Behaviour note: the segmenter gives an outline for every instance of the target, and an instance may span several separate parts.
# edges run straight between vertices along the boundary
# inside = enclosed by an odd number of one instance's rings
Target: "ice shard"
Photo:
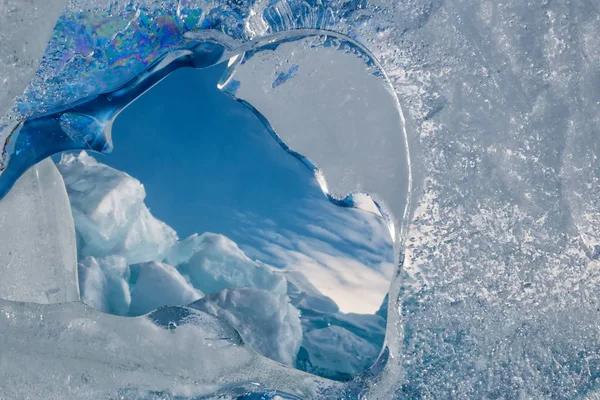
[[[46,159],[31,168],[20,178],[11,192],[0,201],[0,299],[48,304],[79,300],[76,241],[74,226],[69,200],[62,177],[51,159]]]

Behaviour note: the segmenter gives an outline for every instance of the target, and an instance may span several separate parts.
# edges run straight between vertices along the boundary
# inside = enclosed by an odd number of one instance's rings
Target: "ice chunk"
[[[236,328],[246,343],[262,354],[272,359],[288,365],[294,365],[302,338],[302,330],[298,310],[290,304],[287,296],[264,290],[248,288],[228,289],[207,296],[191,305],[192,307],[209,313],[218,316]]]
[[[336,379],[349,378],[363,371],[372,365],[381,350],[381,344],[377,345],[366,340],[340,326],[332,325],[305,333],[299,357],[302,369],[321,376]]]
[[[201,298],[204,295],[198,290],[193,288],[175,268],[167,264],[156,262],[150,262],[139,265],[138,275],[132,293],[129,315],[140,315],[164,305],[187,305]]]
[[[63,180],[51,159],[46,159],[33,167],[22,176],[5,198],[0,201],[0,267],[0,298],[41,303],[53,303],[79,300],[77,269],[76,238],[69,201]]]
[[[144,203],[146,194],[143,185],[137,180],[129,175],[101,163],[83,151],[78,154],[63,154],[58,167],[64,178],[73,211],[76,229],[80,239],[78,246],[81,257],[89,256],[100,257],[117,254],[125,256],[129,265],[162,259],[163,252],[177,240],[176,232],[167,225],[153,217]]]
[[[79,262],[79,279],[82,301],[91,306],[99,310],[109,313],[119,315],[127,315],[131,301],[131,297],[128,282],[130,274],[130,270],[124,257],[120,256],[110,256],[99,259],[89,256]]]
[[[222,235],[211,233],[205,233],[199,236],[193,236],[178,244],[178,248],[182,253],[170,253],[167,259],[172,260],[187,260],[177,268],[184,274],[188,275],[193,286],[201,290],[205,293],[213,293],[228,288],[252,287],[269,290],[281,294],[285,294],[287,289],[286,279],[270,267],[258,261],[254,261],[247,257],[235,242]]]

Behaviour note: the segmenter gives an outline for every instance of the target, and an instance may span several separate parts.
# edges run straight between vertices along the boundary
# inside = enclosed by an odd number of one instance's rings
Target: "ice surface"
[[[163,394],[158,398],[201,398],[205,396],[216,398],[235,398],[251,391],[268,391],[273,388],[307,399],[327,398],[330,390],[340,388],[338,384],[288,368],[248,350],[234,330],[215,317],[197,310],[180,307],[166,307],[142,317],[124,318],[98,312],[80,303],[61,304],[46,306],[0,300],[0,335],[3,339],[3,348],[0,364],[3,378],[0,382],[0,394],[11,399],[31,398],[42,399],[87,398],[92,399],[149,399],[152,393]]]
[[[263,289],[247,288],[239,289],[226,289],[214,294],[209,295],[189,306],[217,316],[223,319],[238,331],[245,342],[265,356],[284,364],[293,366],[302,340],[302,330],[298,310],[290,304],[287,296]]]
[[[600,29],[597,5],[592,2],[511,0],[502,2],[419,0],[405,2],[321,2],[324,6],[307,6],[305,2],[257,1],[237,14],[247,18],[230,25],[224,18],[219,31],[241,40],[291,28],[325,27],[352,35],[369,47],[383,65],[406,111],[410,142],[416,152],[413,162],[417,187],[403,271],[392,289],[387,340],[390,358],[377,378],[367,381],[363,397],[369,399],[454,397],[459,398],[570,398],[586,396],[597,389],[599,349],[597,316],[598,292],[598,194],[597,131],[598,41]],[[18,381],[13,362],[31,359],[29,344],[11,357],[9,382]],[[294,78],[272,89],[276,75],[270,77],[270,90],[281,89],[301,76],[301,64]],[[193,14],[184,8],[181,19],[193,20]],[[65,57],[71,66],[80,62],[78,57]],[[330,162],[349,162],[332,156]],[[55,86],[68,86],[59,78]],[[23,325],[18,335],[29,330]],[[65,71],[59,67],[45,71]]]
[[[164,305],[187,305],[197,300],[203,296],[203,293],[191,286],[179,273],[175,268],[167,264],[154,261],[138,265],[137,278],[131,296],[131,303],[129,311],[129,315],[137,316],[148,312]]]
[[[20,178],[10,194],[0,201],[0,226],[2,230],[0,237],[0,298],[18,301],[26,301],[40,303],[54,303],[79,300],[77,269],[76,238],[69,201],[62,178],[51,159],[47,159],[33,167]]]
[[[213,293],[228,288],[237,288],[250,287],[267,290],[284,295],[287,289],[286,279],[280,274],[276,273],[273,268],[260,262],[251,260],[244,253],[234,242],[222,235],[210,233],[205,233],[199,236],[193,236],[175,245],[176,252],[181,251],[180,253],[167,255],[167,260],[187,260],[178,265],[178,269],[184,274],[189,276],[190,281],[194,287],[198,288],[205,293]],[[192,242],[193,252],[188,253],[190,242]]]
[[[14,105],[15,98],[21,95],[37,69],[46,47],[57,19],[68,0],[5,0],[0,3],[0,118]],[[2,124],[0,119],[0,129]]]
[[[145,191],[141,183],[125,173],[114,169],[97,161],[83,151],[78,154],[64,154],[58,166],[65,182],[71,203],[76,229],[79,239],[79,254],[82,258],[86,256],[101,257],[112,255],[123,255],[129,265],[162,259],[164,253],[177,239],[176,232],[162,222],[153,217],[144,203]]]

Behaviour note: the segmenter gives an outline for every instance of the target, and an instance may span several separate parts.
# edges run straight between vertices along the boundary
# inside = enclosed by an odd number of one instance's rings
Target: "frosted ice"
[[[0,201],[0,226],[2,230],[0,234],[0,298],[18,301],[26,301],[40,303],[54,303],[79,300],[77,269],[76,238],[69,201],[63,180],[52,160],[46,159],[33,167],[22,176],[8,195]]]
[[[229,25],[240,39],[256,38],[285,29],[321,27],[348,33],[365,43],[382,63],[406,111],[410,142],[413,147],[416,184],[414,216],[409,229],[403,269],[392,288],[387,343],[390,353],[387,364],[375,379],[363,381],[368,387],[362,398],[377,399],[406,398],[444,398],[450,393],[459,398],[569,398],[586,396],[597,389],[599,336],[597,320],[598,288],[598,195],[597,130],[598,80],[600,23],[595,2],[419,0],[402,2],[325,2],[323,8],[307,6],[305,2],[253,1],[250,12],[242,5],[240,15],[249,15],[244,21]],[[43,351],[32,354],[30,348],[47,338],[42,336],[15,351],[9,342],[7,352],[12,352],[9,382],[21,380],[13,365],[28,359],[35,365]],[[263,81],[269,90],[281,90],[302,76],[301,64],[294,77],[272,88],[276,74]],[[328,161],[341,165],[361,158],[342,159],[334,154]],[[391,197],[398,195],[389,179],[382,179],[389,187]],[[308,146],[304,152],[309,158],[312,151],[322,151]],[[166,376],[149,371],[160,382]],[[191,15],[176,9],[184,20]],[[31,327],[21,324],[20,335]],[[291,65],[285,65],[282,72],[289,73]]]
[[[146,263],[137,266],[137,277],[131,296],[131,303],[129,311],[129,315],[137,316],[148,312],[164,305],[187,305],[197,300],[203,296],[203,293],[191,286],[179,273],[175,268],[167,264],[154,261]]]
[[[227,289],[209,295],[189,306],[217,316],[230,324],[238,331],[245,342],[265,356],[284,364],[293,366],[302,340],[302,330],[298,310],[290,304],[287,296],[265,290],[250,288],[243,288],[239,289]]]
[[[68,0],[5,0],[0,3],[0,119],[14,103],[15,98],[21,95],[35,72],[43,55],[57,19]]]
[[[192,236],[182,243],[175,245],[175,253],[169,253],[167,260],[188,260],[177,266],[183,274],[188,275],[193,286],[200,289],[205,293],[213,293],[228,288],[234,288],[251,287],[268,290],[285,295],[287,288],[286,280],[269,266],[257,261],[250,260],[235,243],[223,235],[210,233],[205,233],[199,236]],[[194,249],[190,254],[189,250],[190,246]]]
[[[114,169],[97,161],[83,151],[78,154],[63,154],[58,167],[64,179],[71,203],[76,229],[79,239],[79,257],[91,256],[100,257],[111,255],[123,255],[126,259],[128,264],[132,264],[160,260],[165,252],[177,239],[176,232],[162,222],[153,217],[144,203],[146,194],[143,185],[138,181],[125,173]]]

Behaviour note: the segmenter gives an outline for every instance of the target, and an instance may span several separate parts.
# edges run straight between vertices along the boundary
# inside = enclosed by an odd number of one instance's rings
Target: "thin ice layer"
[[[55,303],[79,300],[77,268],[76,238],[69,200],[62,178],[51,159],[46,159],[32,168],[20,178],[13,189],[0,203],[0,289],[0,298],[16,301],[26,301],[40,303]]]

